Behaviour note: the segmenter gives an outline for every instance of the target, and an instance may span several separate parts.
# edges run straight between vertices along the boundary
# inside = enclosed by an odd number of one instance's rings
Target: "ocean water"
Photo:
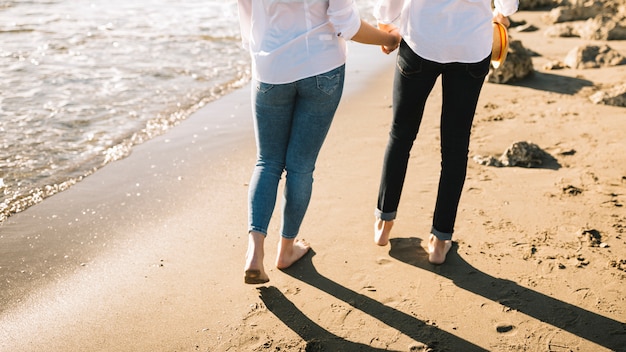
[[[108,163],[124,158],[137,145],[167,131],[202,106],[248,83],[250,75],[248,54],[241,49],[236,0],[0,0],[0,224],[8,217],[70,187]],[[371,20],[371,9],[375,0],[358,1],[362,17]]]

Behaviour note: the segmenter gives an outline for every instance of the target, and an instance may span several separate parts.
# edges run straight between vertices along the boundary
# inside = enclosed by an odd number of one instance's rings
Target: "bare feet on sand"
[[[269,278],[264,269],[263,263],[264,253],[264,246],[265,235],[253,231],[249,233],[249,240],[244,271],[244,282],[247,284],[261,284],[269,282]],[[278,247],[278,253],[275,266],[279,269],[285,269],[289,267],[304,256],[310,250],[310,245],[306,242],[302,240],[289,239],[281,238]]]
[[[429,238],[428,249],[429,257],[428,259],[431,264],[442,264],[445,262],[447,253],[448,253],[452,246],[452,240],[439,240],[435,235],[431,234]]]
[[[303,240],[297,239],[289,239],[281,238],[278,247],[278,255],[276,261],[276,267],[279,269],[285,269],[289,267],[304,256],[308,252],[310,248],[309,244]]]
[[[390,232],[393,226],[393,220],[389,221],[385,221],[380,219],[376,219],[374,226],[374,242],[380,246],[384,246],[388,244],[389,240]]]
[[[256,232],[249,232],[249,239],[248,248],[246,256],[246,262],[244,270],[244,282],[247,284],[262,284],[268,282],[269,278],[264,269],[263,263],[264,253],[264,243],[265,237],[263,234]]]

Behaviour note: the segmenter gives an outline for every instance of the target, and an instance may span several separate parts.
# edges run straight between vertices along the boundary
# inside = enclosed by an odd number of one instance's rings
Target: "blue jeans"
[[[252,94],[254,124],[257,147],[257,162],[250,182],[249,193],[249,230],[267,235],[269,223],[276,204],[278,185],[284,171],[286,180],[283,195],[281,237],[291,239],[296,237],[310,201],[313,181],[313,173],[318,155],[331,124],[342,94],[346,67],[343,65],[326,73],[285,84],[269,84],[257,81],[253,83]]]
[[[422,58],[416,54],[402,41],[399,50],[394,80],[393,97],[393,119],[384,161],[377,207],[375,214],[378,218],[388,221],[395,219],[405,178],[410,152],[417,135],[423,115],[426,101],[438,77],[442,76],[442,87],[443,93],[440,126],[441,154],[441,172],[431,232],[441,240],[448,240],[452,238],[460,198],[466,175],[470,134],[478,99],[485,78],[489,70],[489,57],[477,63],[437,63]]]

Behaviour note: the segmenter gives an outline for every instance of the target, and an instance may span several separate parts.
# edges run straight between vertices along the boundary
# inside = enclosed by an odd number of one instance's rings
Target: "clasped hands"
[[[395,25],[391,24],[386,24],[378,23],[378,28],[382,31],[392,34],[395,38],[396,40],[394,44],[390,46],[383,45],[381,48],[382,52],[386,54],[389,54],[394,51],[398,48],[401,40],[402,39],[398,29]]]

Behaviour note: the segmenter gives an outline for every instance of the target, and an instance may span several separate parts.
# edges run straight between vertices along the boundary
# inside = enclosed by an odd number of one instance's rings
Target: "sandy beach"
[[[442,87],[437,85],[427,105],[424,121],[413,149],[402,199],[389,246],[379,247],[373,243],[374,211],[383,156],[391,119],[391,90],[395,55],[384,56],[377,47],[351,43],[344,96],[317,165],[313,198],[299,236],[312,244],[312,252],[284,272],[272,267],[278,239],[279,215],[276,211],[266,243],[266,265],[271,282],[255,286],[242,283],[246,247],[247,187],[255,156],[248,87],[208,105],[165,134],[136,147],[129,157],[111,164],[70,188],[0,224],[0,351],[91,351],[626,351],[626,108],[591,103],[588,89],[626,82],[626,65],[593,69],[544,70],[545,63],[562,59],[574,46],[590,42],[579,38],[545,38],[539,12],[522,11],[512,17],[536,25],[538,32],[509,32],[533,53],[534,75],[510,84],[485,83],[475,118],[469,157],[501,154],[514,142],[531,141],[554,157],[554,162],[543,167],[491,167],[470,161],[454,237],[455,244],[444,266],[429,265],[424,247],[429,234],[439,174],[439,107]],[[626,56],[626,41],[602,42]]]

